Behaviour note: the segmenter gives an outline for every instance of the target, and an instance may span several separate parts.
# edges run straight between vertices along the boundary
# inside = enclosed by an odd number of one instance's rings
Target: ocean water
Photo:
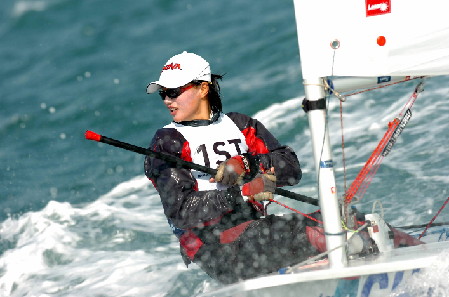
[[[301,81],[300,63],[292,1],[212,1],[136,0],[132,1],[100,0],[81,1],[65,0],[3,0],[0,4],[0,296],[193,296],[220,286],[193,264],[187,269],[180,258],[178,244],[167,224],[158,195],[143,173],[143,156],[113,147],[84,140],[84,131],[89,130],[146,148],[157,129],[171,120],[157,95],[146,95],[145,89],[148,82],[157,79],[162,65],[170,57],[185,50],[200,54],[211,63],[213,72],[225,75],[222,85],[224,112],[239,111],[255,117],[264,123],[280,141],[293,147],[298,155],[304,171],[302,182],[288,190],[316,197],[316,183],[307,117],[300,107],[304,91]],[[449,196],[449,160],[447,150],[449,137],[447,77],[428,79],[425,91],[415,103],[412,119],[375,177],[359,208],[369,212],[374,200],[382,201],[387,220],[396,226],[427,223]],[[414,81],[389,88],[349,97],[343,106],[346,174],[349,185],[385,131],[388,122],[397,115],[415,87]],[[339,106],[338,99],[329,99],[329,124],[340,194],[344,185]],[[279,201],[304,212],[313,211],[316,207],[277,196]],[[449,221],[449,210],[444,210],[436,221]],[[438,273],[430,274],[417,282],[438,280]],[[271,206],[271,213],[290,212],[279,206]]]

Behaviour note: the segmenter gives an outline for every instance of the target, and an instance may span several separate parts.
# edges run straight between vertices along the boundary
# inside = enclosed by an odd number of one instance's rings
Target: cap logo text
[[[168,64],[163,67],[162,71],[167,70],[173,70],[177,69],[181,70],[181,65],[178,63],[170,63],[172,64]]]

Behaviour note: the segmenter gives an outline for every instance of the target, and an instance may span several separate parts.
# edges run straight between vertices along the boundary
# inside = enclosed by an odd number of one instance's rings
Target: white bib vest
[[[191,152],[192,162],[198,164],[206,166],[214,169],[217,168],[218,164],[233,156],[239,155],[248,152],[248,147],[244,135],[230,118],[224,114],[221,114],[218,120],[211,124],[204,126],[186,126],[172,122],[163,128],[174,128],[183,135],[188,142]],[[192,170],[192,174],[197,181],[199,190],[203,190],[226,189],[221,184],[209,183],[210,175],[196,170]]]

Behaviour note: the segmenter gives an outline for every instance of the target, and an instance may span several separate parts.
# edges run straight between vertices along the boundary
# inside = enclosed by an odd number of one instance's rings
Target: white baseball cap
[[[175,55],[167,61],[162,70],[159,80],[151,83],[147,86],[147,93],[153,93],[157,91],[162,87],[167,88],[175,88],[183,86],[192,81],[198,80],[211,82],[211,72],[209,63],[200,56],[195,54],[184,51],[180,54]]]

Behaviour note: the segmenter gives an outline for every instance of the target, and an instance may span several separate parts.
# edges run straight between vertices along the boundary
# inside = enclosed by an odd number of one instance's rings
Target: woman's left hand
[[[264,174],[258,174],[252,181],[247,183],[243,185],[242,190],[242,195],[250,197],[257,201],[264,201],[273,199],[273,194],[275,190],[276,186],[276,177],[274,173],[274,168],[272,168]]]

